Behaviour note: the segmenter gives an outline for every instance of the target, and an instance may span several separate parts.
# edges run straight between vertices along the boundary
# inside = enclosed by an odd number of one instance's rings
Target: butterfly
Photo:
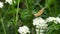
[[[39,12],[33,15],[36,17],[41,16],[43,14],[44,10],[44,8],[42,8],[42,9],[38,11]]]

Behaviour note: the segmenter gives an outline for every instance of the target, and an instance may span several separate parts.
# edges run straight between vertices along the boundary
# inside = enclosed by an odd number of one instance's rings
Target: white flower
[[[58,17],[54,18],[56,17],[50,17],[46,19],[46,22],[52,22],[52,20],[55,24],[60,23],[60,18]]]
[[[42,29],[44,27],[47,27],[49,25],[45,23],[48,23],[43,19],[40,17],[33,19],[33,25],[37,27],[35,28]],[[44,28],[44,29],[45,29],[46,28]]]
[[[36,28],[37,33],[38,31],[40,30]]]
[[[50,22],[55,20],[55,17],[50,17],[46,19],[46,22]]]
[[[3,2],[0,2],[0,8],[4,7],[3,6]]]
[[[48,25],[46,21],[40,17],[33,19],[33,25],[36,26],[36,34],[39,34],[39,31],[40,31],[40,34],[44,34],[43,32],[46,30],[42,30],[42,29],[46,29]],[[41,29],[41,30],[40,30]]]
[[[45,20],[40,17],[33,19],[33,25],[37,25],[35,26],[39,25],[40,27],[41,24],[45,24],[46,23]]]
[[[48,24],[40,24],[40,26],[45,27],[46,26],[47,28]]]
[[[25,33],[23,34],[30,33],[29,28],[26,26],[21,26],[23,27],[19,27],[18,32],[22,34]]]
[[[40,30],[40,33],[42,33],[46,30]]]
[[[59,23],[60,23],[60,18],[58,16],[55,21]]]
[[[6,0],[5,3],[9,3],[11,6],[13,4],[13,1],[11,0]],[[14,1],[15,4],[17,2],[15,1]]]

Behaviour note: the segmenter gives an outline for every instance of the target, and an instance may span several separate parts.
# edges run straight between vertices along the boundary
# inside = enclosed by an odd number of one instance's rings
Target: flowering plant
[[[60,12],[60,6],[59,8],[60,4],[59,6],[60,1],[59,3],[60,0],[0,0],[0,34],[53,34],[51,33],[56,34],[60,34],[60,14],[59,16]]]

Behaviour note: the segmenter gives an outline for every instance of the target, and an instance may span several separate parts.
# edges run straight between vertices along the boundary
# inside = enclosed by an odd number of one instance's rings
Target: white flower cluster
[[[35,26],[45,23],[45,20],[40,17],[36,18],[33,20],[33,25],[37,25]]]
[[[46,22],[47,23],[48,22],[52,22],[52,21],[57,24],[58,23],[60,23],[60,18],[58,17],[54,18],[56,17],[50,17],[45,20],[40,17],[33,19],[33,25],[39,27],[37,26],[42,26],[46,25],[47,26]]]
[[[37,26],[35,27],[47,26],[46,21],[40,17],[33,19],[33,25]]]
[[[21,26],[23,27],[19,27],[18,32],[21,34],[25,34],[30,33],[29,28],[26,26]]]
[[[36,34],[38,34],[40,30],[40,33],[40,34],[44,34],[44,32],[48,25],[46,24],[47,22],[43,19],[40,17],[33,19],[33,25],[36,26]]]
[[[0,2],[0,8],[4,7],[3,6],[3,2]]]
[[[48,24],[46,23],[50,22],[54,22],[55,24],[60,23],[60,18],[58,17],[54,18],[56,17],[50,17],[45,20],[40,17],[33,19],[33,25],[36,26],[36,30],[37,34],[38,34],[39,30],[40,32],[40,34],[44,34],[45,29],[47,29]]]
[[[13,3],[13,1],[14,0],[6,0],[5,3],[9,3],[11,6]],[[17,2],[15,1],[14,1],[15,4]]]
[[[50,17],[45,20],[48,22],[52,22],[52,20],[55,24],[60,23],[60,18],[58,17],[54,18],[56,17]]]
[[[13,1],[11,0],[5,0],[5,3],[9,3],[11,6],[13,4]],[[4,4],[3,6],[3,2],[0,2],[0,8],[3,8]],[[14,1],[15,4],[17,2],[15,1]]]

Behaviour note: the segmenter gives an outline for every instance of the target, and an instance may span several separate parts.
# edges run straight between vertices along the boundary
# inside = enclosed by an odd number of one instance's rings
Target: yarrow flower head
[[[13,3],[13,1],[14,0],[6,0],[5,3],[9,3],[11,6]],[[17,2],[15,1],[14,1],[15,4]]]
[[[55,20],[55,23],[60,23],[60,18],[58,16]]]
[[[3,2],[0,2],[0,8],[3,8]]]
[[[21,34],[25,34],[30,33],[29,28],[26,26],[21,26],[23,27],[19,27],[18,32]]]
[[[33,25],[38,26],[44,26],[46,24],[45,20],[40,17],[33,19]]]
[[[41,34],[45,34],[42,32],[44,32],[48,25],[47,24],[47,23],[43,18],[39,17],[34,19],[33,20],[33,25],[36,26],[36,34],[39,34],[38,32],[40,31],[40,34]]]
[[[46,19],[47,22],[51,22],[51,21],[55,20],[55,17],[50,17]]]
[[[52,22],[52,21],[57,24],[58,23],[60,23],[60,18],[58,17],[50,17],[46,19],[46,22]]]

